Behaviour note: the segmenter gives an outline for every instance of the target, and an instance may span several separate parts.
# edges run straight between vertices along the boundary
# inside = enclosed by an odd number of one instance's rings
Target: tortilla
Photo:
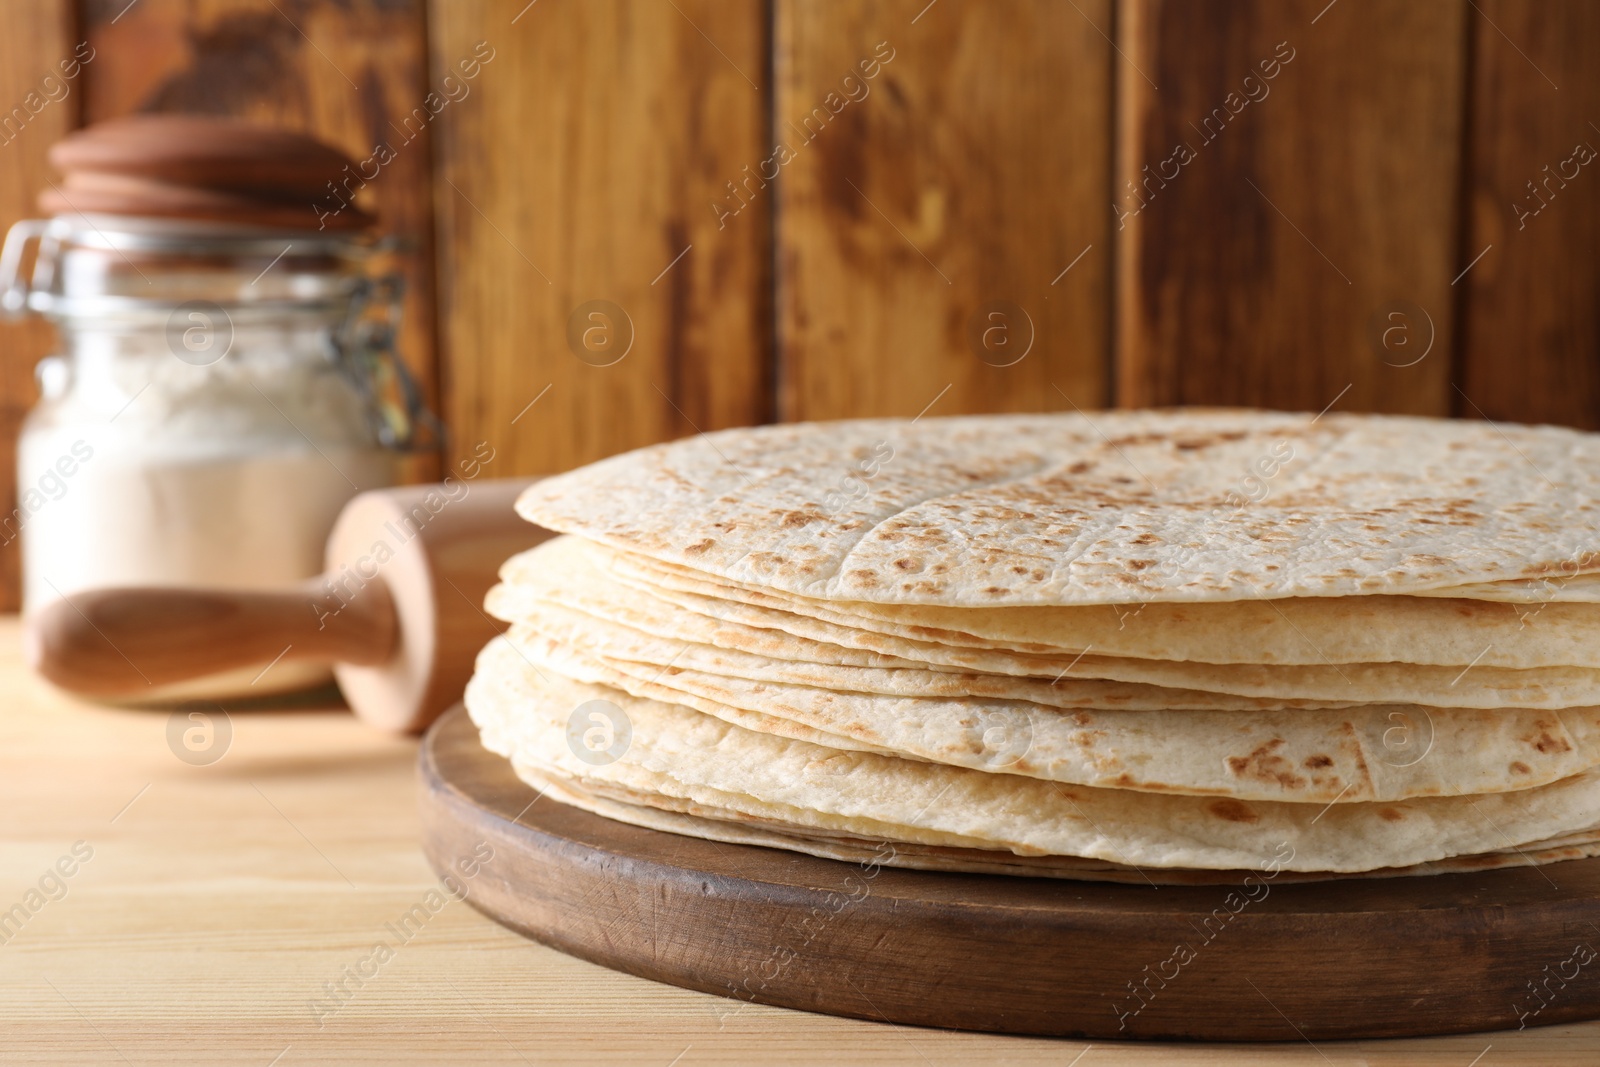
[[[932,869],[1195,884],[1265,869],[1288,880],[1476,870],[1600,853],[1600,436],[1561,429],[1399,417],[1191,410],[863,421],[723,431],[640,450],[537,483],[517,501],[522,516],[567,535],[508,560],[485,606],[512,629],[482,652],[466,700],[486,746],[507,756],[523,779],[583,808],[639,825],[844,859]]]
[[[647,631],[553,604],[532,604],[524,610],[509,610],[507,598],[491,596],[491,607],[511,622],[565,642],[578,644],[601,656],[652,664],[659,670],[697,669],[720,676],[896,696],[971,697],[1022,700],[1057,708],[1105,708],[1137,710],[1223,710],[1348,707],[1350,702],[1277,701],[1066,676],[1054,680],[929,667],[911,662],[874,657],[883,665],[825,661],[834,647],[799,641],[791,651],[815,651],[819,660],[787,659],[685,639],[692,629],[684,627],[675,634],[668,627]],[[759,631],[739,631],[721,628],[711,635],[731,646],[768,639]],[[846,649],[841,659],[849,661],[859,658]]]
[[[1463,598],[1507,603],[1531,607],[1544,604],[1567,603],[1600,604],[1600,574],[1586,573],[1568,575],[1563,573],[1546,578],[1480,583],[1421,591],[1417,595],[1433,597]]]
[[[517,502],[521,515],[546,527],[731,581],[818,599],[966,607],[1214,601],[1414,593],[1480,583],[1530,580],[1600,572],[1600,437],[1568,429],[1374,415],[1190,410],[850,421],[727,430],[640,449],[534,484]]]
[[[1600,772],[1585,772],[1536,788],[1477,796],[1432,797],[1384,803],[1304,804],[1160,794],[1062,784],[861,752],[850,752],[747,730],[685,707],[631,696],[620,690],[580,683],[532,669],[507,641],[487,645],[467,691],[467,706],[488,748],[555,776],[633,791],[651,803],[690,802],[791,827],[933,846],[1009,851],[1022,856],[1066,855],[1147,868],[1259,869],[1266,863],[1290,871],[1353,872],[1399,867],[1518,847],[1561,835],[1589,833],[1600,824]],[[615,757],[599,763],[568,734],[573,714],[596,699],[618,709],[628,728],[628,742]]]
[[[1576,603],[1529,604],[1417,596],[1316,597],[1207,603],[1153,603],[1002,608],[964,608],[818,600],[717,581],[691,571],[563,538],[535,563],[583,548],[619,582],[648,591],[664,589],[802,615],[843,626],[936,643],[1037,653],[1077,653],[1092,650],[1105,656],[1212,663],[1299,664],[1390,662],[1459,666],[1469,663],[1520,669],[1559,666],[1600,667],[1600,606]]]
[[[1274,870],[1268,865],[1256,870],[1147,869],[1109,862],[1057,856],[1022,856],[995,850],[965,849],[891,842],[842,833],[803,833],[774,821],[753,819],[727,810],[610,789],[594,793],[577,779],[559,780],[526,761],[514,762],[516,773],[532,787],[556,801],[632,825],[725,843],[778,848],[857,865],[867,878],[879,867],[994,875],[1038,877],[1131,884],[1254,887],[1268,879],[1280,884],[1355,878],[1410,877],[1541,865],[1600,854],[1600,832],[1576,834],[1523,847],[1450,858],[1414,866],[1339,874]]]
[[[808,616],[670,590],[623,586],[594,564],[572,539],[557,539],[513,558],[502,568],[503,583],[488,596],[489,612],[513,622],[530,619],[546,601],[653,634],[735,649],[773,659],[844,665],[905,665],[1058,680],[1068,676],[1221,694],[1266,701],[1310,700],[1325,703],[1398,703],[1445,707],[1556,709],[1600,704],[1600,669],[1561,667],[1524,670],[1486,666],[1374,663],[1293,665],[1221,664],[1135,659],[1088,654],[1034,654],[916,640],[847,627]]]
[[[1371,705],[1332,711],[1218,711],[1080,710],[1071,712],[1018,700],[904,697],[738,678],[593,654],[583,639],[515,627],[506,639],[538,671],[622,690],[634,696],[681,704],[751,730],[825,745],[1081,785],[1240,799],[1332,803],[1498,792],[1536,787],[1600,766],[1600,707],[1559,711],[1431,709],[1401,705]]]

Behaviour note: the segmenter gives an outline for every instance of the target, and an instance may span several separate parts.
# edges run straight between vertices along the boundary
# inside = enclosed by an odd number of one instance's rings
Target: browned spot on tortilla
[[[1231,772],[1236,776],[1277,783],[1285,788],[1294,789],[1302,787],[1307,783],[1305,778],[1293,772],[1291,763],[1275,751],[1286,743],[1282,738],[1275,738],[1260,745],[1246,757],[1229,757],[1226,762]]]
[[[703,553],[711,548],[715,545],[715,541],[711,539],[704,539],[690,546],[688,546],[684,550],[686,554],[698,554]]]
[[[1515,761],[1510,764],[1510,770],[1514,773],[1524,775],[1531,773],[1531,768],[1526,764],[1520,761]]]
[[[1332,766],[1334,762],[1332,758],[1324,754],[1318,754],[1306,758],[1303,762],[1303,766],[1309,769],[1319,769]]]
[[[807,525],[813,522],[822,521],[823,515],[813,512],[789,511],[782,517],[781,525],[785,527],[799,527]]]
[[[1364,756],[1361,742],[1354,725],[1350,720],[1346,719],[1342,724],[1342,730],[1347,739],[1346,747],[1356,762],[1358,773],[1355,779],[1356,784],[1367,790],[1371,788],[1372,777]]]
[[[1486,868],[1498,866],[1503,863],[1503,858],[1495,855],[1485,854],[1476,856],[1460,856],[1451,859],[1452,865],[1479,868]]]
[[[1208,810],[1220,818],[1230,822],[1247,823],[1253,823],[1259,821],[1259,817],[1248,805],[1236,800],[1226,799],[1216,801],[1207,805]]]
[[[1129,543],[1136,545],[1149,545],[1158,543],[1160,539],[1152,533],[1146,532],[1132,539]]]
[[[894,561],[896,567],[903,570],[911,570],[917,568],[917,561],[908,557],[902,557]]]
[[[1395,822],[1402,821],[1406,818],[1404,812],[1398,809],[1390,807],[1384,807],[1377,810],[1379,816],[1386,821]]]
[[[847,576],[852,584],[869,588],[877,586],[879,580],[877,575],[869,570],[860,569],[850,571]]]
[[[1105,445],[1114,449],[1146,444],[1156,444],[1166,440],[1166,435],[1156,432],[1145,432],[1124,435],[1114,439],[1107,439]]]
[[[1191,436],[1173,439],[1172,443],[1175,449],[1182,451],[1194,451],[1210,447],[1215,444],[1236,441],[1245,437],[1246,433],[1230,431],[1212,434]]]
[[[1522,742],[1534,748],[1542,754],[1559,754],[1571,751],[1572,747],[1566,740],[1552,735],[1551,731],[1556,725],[1548,720],[1540,719],[1534,723],[1531,731],[1518,739]]]
[[[1076,474],[1080,474],[1084,473],[1092,468],[1094,464],[1087,461],[1080,461],[1071,465],[1068,469],[1068,473]]]
[[[1133,570],[1143,570],[1157,565],[1157,561],[1152,559],[1135,559],[1127,561],[1127,566]]]

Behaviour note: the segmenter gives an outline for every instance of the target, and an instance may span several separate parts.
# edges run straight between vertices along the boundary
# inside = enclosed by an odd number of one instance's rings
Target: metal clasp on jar
[[[426,451],[438,448],[443,437],[438,417],[427,407],[417,382],[398,355],[396,341],[401,318],[405,286],[403,277],[396,273],[366,279],[353,294],[347,318],[333,338],[340,368],[362,396],[377,439],[386,447],[401,451]]]
[[[26,219],[15,222],[8,232],[0,252],[0,313],[8,317],[18,317],[31,310],[40,311],[47,310],[40,302],[48,300],[48,289],[53,279],[56,253],[59,242],[51,227],[51,219]],[[33,267],[26,279],[21,276],[21,265],[29,243],[37,243],[37,250]],[[35,284],[43,269],[43,284]]]

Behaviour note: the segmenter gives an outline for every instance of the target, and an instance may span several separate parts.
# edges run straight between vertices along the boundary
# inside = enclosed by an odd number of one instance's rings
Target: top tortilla
[[[518,513],[541,525],[728,580],[814,598],[953,606],[1092,604],[1419,593],[1481,583],[1570,578],[1600,569],[1600,436],[1572,430],[1405,417],[1193,410],[847,421],[729,430],[632,451],[538,483],[519,498]]]

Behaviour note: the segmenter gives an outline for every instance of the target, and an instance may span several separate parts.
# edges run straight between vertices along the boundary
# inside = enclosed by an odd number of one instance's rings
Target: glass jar
[[[369,238],[170,219],[65,215],[16,224],[0,257],[0,297],[9,311],[32,310],[57,324],[64,351],[36,367],[41,399],[23,426],[18,452],[18,508],[0,526],[4,540],[22,536],[24,611],[78,590],[111,586],[195,586],[241,589],[283,588],[321,574],[326,538],[342,506],[359,491],[393,484],[395,451],[412,446],[418,421],[431,422],[391,347],[401,288],[393,277],[373,277],[368,269],[378,246]],[[278,664],[265,674],[252,670],[204,680],[173,696],[261,695],[325,681],[326,670],[306,664]],[[25,246],[37,242],[32,270],[23,278]]]

